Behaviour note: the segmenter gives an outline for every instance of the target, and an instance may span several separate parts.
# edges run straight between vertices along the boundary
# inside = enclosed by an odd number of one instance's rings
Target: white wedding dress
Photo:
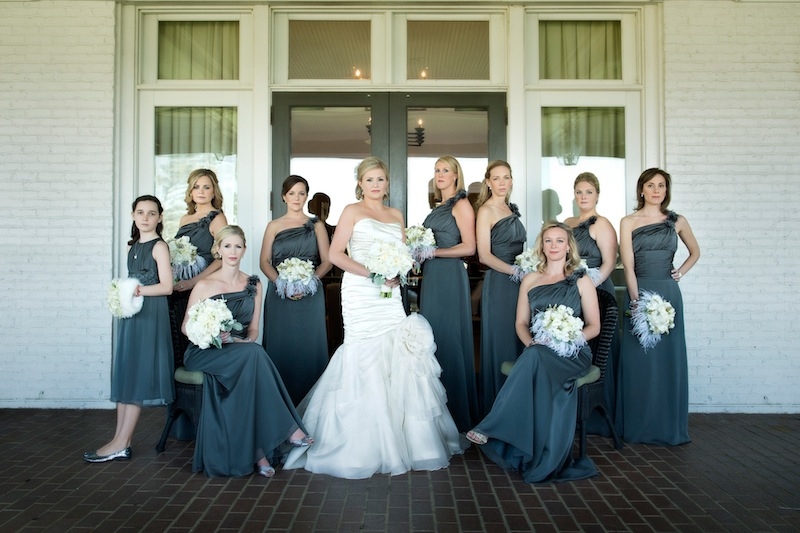
[[[301,405],[305,409],[303,420],[306,429],[316,440],[310,448],[293,448],[287,459],[284,469],[304,467],[308,471],[352,479],[368,478],[375,473],[396,475],[412,470],[436,470],[447,466],[452,455],[463,451],[462,441],[446,405],[446,392],[439,379],[441,369],[435,357],[435,345],[430,325],[420,314],[405,315],[399,289],[395,289],[391,298],[381,297],[379,287],[366,278],[345,272],[342,283],[342,312],[345,331],[344,344],[337,349],[325,371]],[[395,223],[384,223],[371,219],[362,219],[355,224],[349,245],[349,255],[362,265],[375,239],[396,240],[401,238],[401,227]]]

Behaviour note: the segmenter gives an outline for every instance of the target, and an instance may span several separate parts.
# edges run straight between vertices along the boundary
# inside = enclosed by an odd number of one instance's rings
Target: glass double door
[[[344,206],[355,201],[356,167],[363,158],[373,155],[385,160],[390,168],[390,205],[403,211],[408,225],[421,223],[430,210],[433,202],[432,178],[435,160],[442,155],[454,155],[461,163],[467,184],[476,197],[488,160],[506,157],[506,110],[505,93],[274,93],[273,98],[273,157],[271,206],[274,218],[286,212],[280,197],[282,181],[290,174],[301,175],[309,181],[311,199],[317,193],[319,201],[309,202],[313,211],[326,200],[329,210],[326,223],[335,226]]]

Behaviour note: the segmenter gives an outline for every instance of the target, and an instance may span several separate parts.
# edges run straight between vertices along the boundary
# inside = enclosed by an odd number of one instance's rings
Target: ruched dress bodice
[[[597,243],[590,234],[590,227],[597,222],[597,217],[593,216],[579,224],[573,230],[573,234],[577,244],[581,258],[586,261],[588,268],[599,268],[602,264],[602,255]],[[597,287],[603,289],[613,295],[615,292],[610,276]]]
[[[214,236],[210,233],[210,225],[216,216],[221,213],[218,211],[212,211],[195,222],[189,223],[180,227],[176,233],[175,238],[177,239],[184,236],[188,236],[190,241],[197,249],[197,253],[206,260],[206,264],[210,264],[214,259],[211,252],[214,240]]]

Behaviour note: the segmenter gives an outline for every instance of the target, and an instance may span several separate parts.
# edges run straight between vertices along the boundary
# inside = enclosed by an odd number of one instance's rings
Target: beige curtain
[[[218,159],[237,153],[237,109],[226,107],[161,107],[156,109],[155,155],[206,153],[215,153]]]
[[[544,157],[564,157],[566,153],[581,156],[591,156],[625,158],[625,133],[624,108],[619,107],[607,108],[572,107],[542,108],[542,153]]]
[[[540,79],[622,79],[621,58],[621,25],[619,21],[540,21],[539,30]]]
[[[158,61],[158,78],[166,80],[235,80],[239,78],[239,21],[195,21],[183,22],[159,21]]]

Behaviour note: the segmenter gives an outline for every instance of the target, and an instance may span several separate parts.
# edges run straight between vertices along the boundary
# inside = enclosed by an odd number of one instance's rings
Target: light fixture
[[[562,166],[576,166],[582,153],[582,146],[580,139],[579,111],[575,108],[570,108],[561,135],[560,149],[558,150],[557,159]]]
[[[423,126],[423,122],[421,118],[417,121],[417,126],[415,127],[413,132],[407,132],[407,146],[414,146],[421,147],[425,140],[425,130]],[[365,127],[371,137],[371,117],[368,118],[368,123]]]
[[[360,80],[362,79],[362,71],[359,69],[361,68],[353,67],[354,73],[354,78]]]

